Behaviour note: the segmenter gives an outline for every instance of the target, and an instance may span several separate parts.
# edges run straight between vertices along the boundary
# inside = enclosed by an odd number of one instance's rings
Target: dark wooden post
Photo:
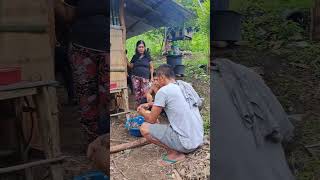
[[[320,0],[314,0],[314,7],[312,8],[311,21],[311,39],[314,40],[319,41],[320,39]]]

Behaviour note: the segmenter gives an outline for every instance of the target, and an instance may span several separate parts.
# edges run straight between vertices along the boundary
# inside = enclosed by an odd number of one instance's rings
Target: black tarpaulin
[[[288,166],[282,146],[281,142],[268,139],[268,135],[265,130],[277,127],[282,137],[282,140],[289,140],[292,134],[293,127],[289,120],[283,116],[285,113],[280,104],[267,86],[263,82],[256,79],[258,75],[254,73],[248,68],[231,62],[225,59],[217,59],[212,67],[211,74],[211,118],[213,129],[212,150],[214,155],[212,159],[213,179],[218,180],[292,180],[294,178]],[[263,106],[262,111],[256,112],[262,114],[258,115],[265,119],[257,119],[251,118],[256,122],[252,122],[256,126],[247,126],[247,119],[243,117],[244,113],[239,111],[239,106],[242,106],[245,112],[249,102],[249,98],[254,101],[258,101],[256,106]],[[243,94],[249,95],[248,99],[242,98],[235,98],[235,96],[243,96]],[[257,131],[258,131],[262,137],[261,142],[257,141]],[[235,95],[237,92],[247,92]]]
[[[129,38],[138,35],[155,28],[163,27],[176,26],[181,25],[195,15],[192,12],[186,9],[172,0],[125,0],[125,17],[127,33],[127,38]]]

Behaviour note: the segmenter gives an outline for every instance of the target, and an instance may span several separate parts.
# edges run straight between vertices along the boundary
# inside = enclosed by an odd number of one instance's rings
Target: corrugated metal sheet
[[[174,26],[182,24],[186,21],[194,16],[194,14],[172,0],[125,0],[126,5],[125,10],[126,16],[125,18],[126,22],[127,34],[127,38],[133,37],[133,36],[141,34],[152,29],[167,26]]]

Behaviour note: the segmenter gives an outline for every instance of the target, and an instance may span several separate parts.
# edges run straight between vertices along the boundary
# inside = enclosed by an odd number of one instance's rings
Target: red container
[[[117,83],[110,83],[110,89],[116,89],[117,87]]]
[[[19,67],[6,67],[0,66],[0,85],[7,85],[19,82],[20,80],[21,82],[21,68]]]

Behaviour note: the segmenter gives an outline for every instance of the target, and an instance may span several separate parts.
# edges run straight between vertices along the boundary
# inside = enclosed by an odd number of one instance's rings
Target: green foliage
[[[210,0],[206,0],[202,3],[203,9],[200,7],[197,0],[177,0],[175,1],[196,14],[196,18],[190,20],[185,24],[194,27],[198,27],[199,31],[194,33],[192,41],[179,41],[178,44],[180,47],[182,49],[194,52],[200,52],[208,55],[209,49],[209,42],[210,20]],[[129,61],[134,54],[135,50],[135,45],[138,40],[143,40],[146,42],[146,46],[150,49],[152,57],[156,57],[161,55],[161,48],[163,47],[164,33],[164,28],[158,28],[160,29],[155,29],[140,35],[128,39],[126,43],[126,47],[128,51],[128,56]]]
[[[309,69],[314,73],[315,76],[319,78],[320,76],[320,43],[313,43],[309,46],[304,48],[290,48],[292,49],[283,48],[279,51],[281,51],[281,56],[282,56],[288,60],[288,61],[300,64],[305,64],[313,68]]]
[[[194,34],[192,40],[193,41],[181,41],[179,42],[179,46],[183,49],[188,50],[194,52],[201,52],[205,54],[208,54],[209,50],[209,46],[210,38],[209,40],[210,26],[210,0],[205,0],[202,4],[202,9],[198,3],[198,0],[193,0],[193,5],[192,10],[196,13],[197,17],[194,21],[192,21],[190,25],[194,27],[198,27],[199,31],[195,33]],[[190,0],[188,1],[190,4]]]
[[[313,1],[314,0],[263,0],[264,6],[267,10],[280,10],[296,8],[308,8],[312,7]],[[230,9],[234,10],[238,10],[242,7],[247,6],[251,4],[251,0],[231,0],[230,3]]]
[[[209,57],[198,54],[200,55],[193,55],[195,56],[191,59],[193,60],[188,60],[184,61],[184,64],[186,68],[186,72],[185,72],[187,77],[191,77],[193,79],[197,79],[202,81],[206,83],[209,83],[210,79],[210,77],[206,71],[204,69],[200,68],[199,69],[199,65],[207,65]]]
[[[130,61],[131,57],[135,54],[135,49],[137,41],[141,40],[145,41],[146,45],[146,47],[150,49],[151,55],[153,57],[160,56],[161,52],[162,43],[163,43],[164,32],[164,28],[159,28],[161,29],[156,29],[137,36],[131,38],[126,41],[126,49],[128,50],[128,54],[127,56]]]
[[[268,10],[267,6],[263,0],[258,0],[256,1],[252,0],[248,0],[249,4],[244,5],[243,8],[239,8],[239,10],[244,17],[242,25],[242,33],[243,39],[249,41],[253,47],[260,49],[277,49],[286,44],[291,40],[303,38],[303,30],[296,22],[286,20],[282,17],[280,12],[275,10]]]

